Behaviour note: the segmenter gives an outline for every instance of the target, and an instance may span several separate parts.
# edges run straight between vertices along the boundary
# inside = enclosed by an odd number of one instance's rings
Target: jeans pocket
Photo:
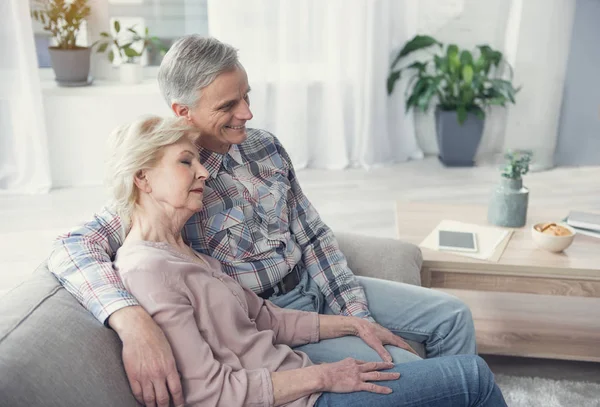
[[[318,313],[322,313],[323,309],[324,300],[324,296],[319,288],[312,278],[308,277],[308,280],[306,284],[303,288],[303,292],[306,297],[310,297],[312,299],[313,307],[313,311]]]
[[[312,281],[306,272],[301,277],[299,283],[294,289],[287,293],[278,297],[271,299],[274,304],[280,307],[311,312],[319,312],[321,301],[320,302],[313,287],[317,285]]]

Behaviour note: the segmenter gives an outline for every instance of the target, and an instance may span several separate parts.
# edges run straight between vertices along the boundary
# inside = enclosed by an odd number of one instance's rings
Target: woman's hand
[[[379,372],[394,367],[394,363],[384,362],[367,362],[359,361],[351,358],[347,358],[339,362],[319,365],[322,375],[323,391],[327,391],[337,393],[348,393],[358,391],[365,391],[382,394],[388,394],[392,392],[390,388],[378,385],[372,382],[381,381],[397,380],[401,375],[396,372]]]
[[[385,349],[384,345],[392,345],[406,350],[418,356],[418,353],[406,342],[404,340],[387,329],[378,324],[363,319],[355,318],[353,322],[356,328],[356,336],[358,336],[369,346],[377,352],[384,361],[391,362],[392,358],[388,351]]]
[[[320,340],[324,339],[337,338],[343,336],[351,335],[360,337],[366,344],[376,351],[383,361],[388,362],[392,362],[392,358],[388,351],[385,349],[384,345],[391,345],[399,347],[419,356],[413,348],[401,338],[380,325],[361,318],[335,315],[319,315],[320,327]]]

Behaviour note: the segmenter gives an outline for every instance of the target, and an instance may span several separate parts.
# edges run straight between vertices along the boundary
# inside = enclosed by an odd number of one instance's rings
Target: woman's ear
[[[148,193],[152,192],[152,189],[149,183],[146,170],[141,170],[136,173],[134,180],[135,184],[139,190]]]

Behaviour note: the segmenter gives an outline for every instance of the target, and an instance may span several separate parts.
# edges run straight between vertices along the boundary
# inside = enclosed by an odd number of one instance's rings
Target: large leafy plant
[[[98,45],[97,52],[102,53],[106,51],[108,47],[112,45],[108,53],[108,60],[112,63],[115,56],[115,49],[119,54],[121,60],[126,63],[134,63],[143,55],[144,51],[153,47],[157,49],[162,53],[166,53],[167,49],[163,44],[158,37],[149,35],[149,31],[147,26],[143,34],[138,33],[134,26],[125,29],[125,37],[121,29],[121,25],[119,21],[115,20],[113,25],[116,36],[106,32],[100,32],[102,38],[93,45]]]
[[[44,30],[50,32],[55,41],[58,49],[77,49],[76,38],[81,28],[81,25],[90,14],[91,10],[87,3],[87,0],[75,0],[71,1],[63,0],[33,0],[31,14],[34,19],[42,23]]]
[[[404,45],[393,61],[387,81],[388,95],[393,92],[396,82],[401,79],[404,72],[409,71],[413,73],[408,83],[406,94],[406,110],[419,109],[424,112],[428,110],[430,104],[435,98],[440,109],[447,111],[456,111],[458,122],[463,125],[469,112],[476,114],[479,118],[484,119],[486,114],[485,110],[492,105],[506,106],[508,102],[515,103],[515,94],[519,91],[512,86],[512,68],[503,58],[503,54],[487,45],[478,46],[476,55],[467,50],[460,50],[456,44],[445,45],[432,37],[418,35]],[[414,52],[434,47],[439,52],[428,55],[425,59],[413,62],[401,68],[397,67],[401,61]],[[503,79],[500,73],[505,66],[509,74],[509,80]]]

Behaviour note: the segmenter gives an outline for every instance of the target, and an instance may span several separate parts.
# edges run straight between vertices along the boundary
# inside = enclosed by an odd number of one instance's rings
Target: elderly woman
[[[197,128],[188,127],[182,119],[165,119],[149,117],[119,128],[111,135],[109,169],[109,177],[116,210],[126,222],[127,236],[115,259],[115,266],[125,285],[165,333],[172,348],[181,377],[186,405],[201,406],[403,406],[506,406],[490,370],[481,358],[471,355],[442,357],[396,365],[386,362],[365,362],[349,359],[334,363],[314,365],[305,354],[289,347],[354,334],[359,318],[283,309],[260,297],[222,272],[219,262],[190,248],[182,236],[182,229],[190,217],[203,207],[203,194],[208,173],[200,161],[196,142],[199,136]]]

